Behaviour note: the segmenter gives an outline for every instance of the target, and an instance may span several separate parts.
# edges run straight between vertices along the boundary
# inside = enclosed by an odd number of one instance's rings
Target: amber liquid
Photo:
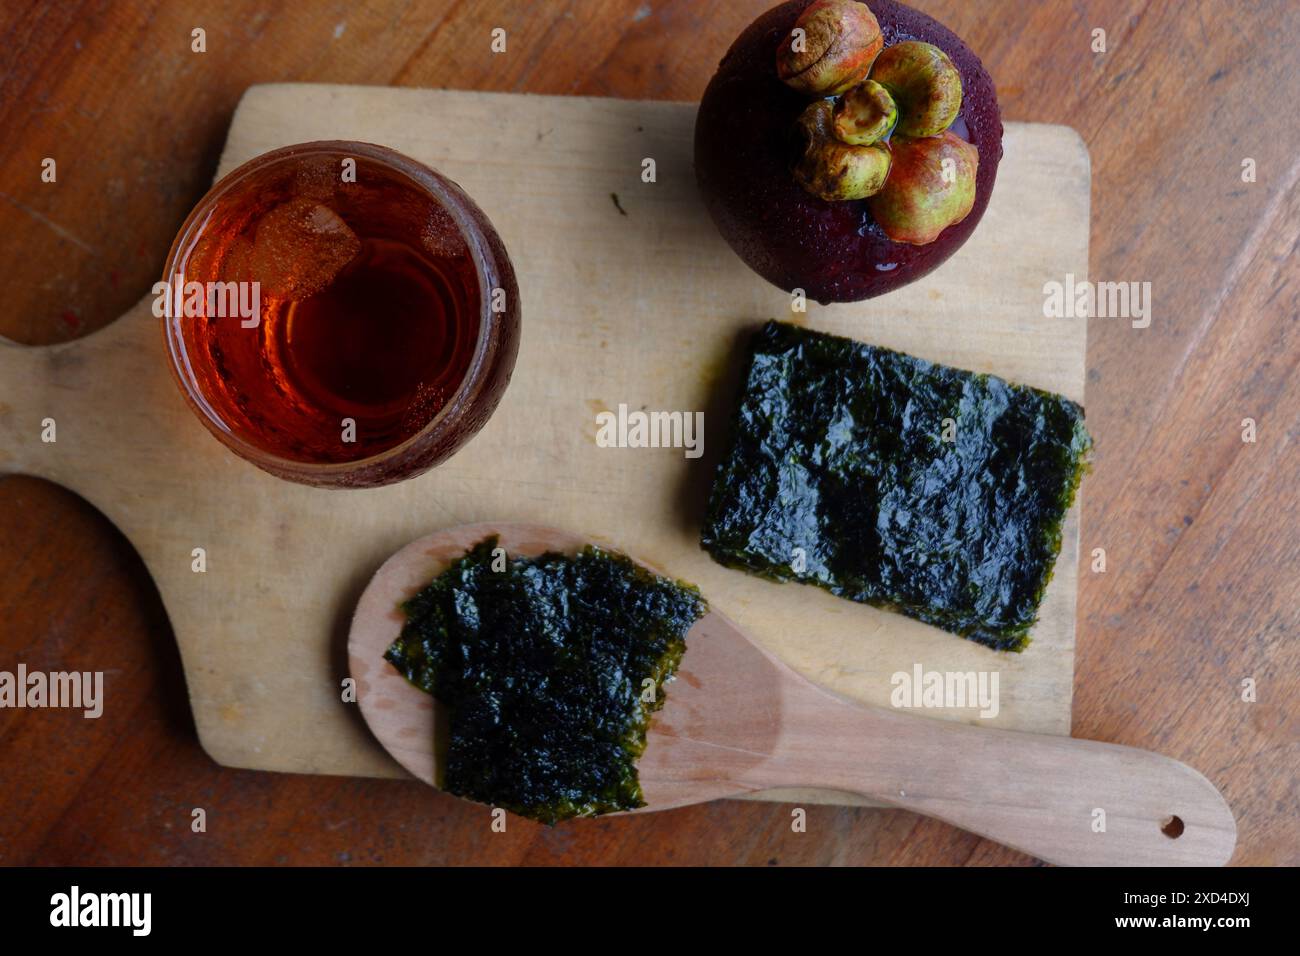
[[[239,317],[208,315],[186,320],[186,348],[205,400],[226,428],[266,453],[297,461],[336,463],[365,459],[398,445],[422,430],[454,396],[474,358],[481,325],[480,291],[475,263],[452,219],[434,198],[397,172],[370,162],[359,162],[356,183],[339,182],[337,159],[316,157],[292,170],[276,169],[225,196],[184,263],[185,281],[259,281],[260,317],[256,327],[245,327]],[[286,218],[294,224],[324,222],[329,228],[320,235],[284,226]],[[322,286],[317,272],[330,274]],[[335,256],[347,262],[335,270]]]

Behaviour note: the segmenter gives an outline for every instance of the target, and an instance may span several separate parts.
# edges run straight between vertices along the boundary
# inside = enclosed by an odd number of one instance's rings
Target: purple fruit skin
[[[788,292],[801,287],[807,296],[822,303],[853,301],[879,296],[928,274],[953,254],[975,230],[987,206],[1002,153],[1002,124],[993,82],[976,55],[955,34],[929,16],[892,0],[865,0],[882,28],[886,47],[909,38],[929,42],[946,52],[960,73],[963,86],[963,107],[952,130],[975,144],[979,154],[975,206],[963,221],[946,229],[933,243],[919,246],[892,242],[869,215],[866,201],[827,202],[807,194],[791,177],[788,145],[795,119],[811,99],[781,83],[774,70],[777,45],[786,37],[809,0],[790,0],[760,16],[741,34],[723,58],[700,103],[695,130],[695,169],[704,202],[722,235],[743,261],[765,279]]]

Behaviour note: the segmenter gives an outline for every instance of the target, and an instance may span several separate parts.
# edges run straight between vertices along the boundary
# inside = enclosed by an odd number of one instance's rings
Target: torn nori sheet
[[[384,655],[406,678],[442,702],[449,718],[449,744],[440,785],[446,791],[547,822],[644,806],[635,763],[644,749],[649,715],[663,703],[663,684],[674,672],[685,649],[685,634],[707,608],[697,588],[654,575],[622,555],[590,546],[572,557],[551,552],[535,558],[503,558],[492,570],[496,537],[480,542],[403,606],[408,618],[399,638]],[[643,701],[646,679],[655,682],[653,701]]]
[[[722,460],[712,488],[701,544],[718,562],[774,579],[809,582],[848,599],[893,609],[999,650],[1024,650],[1061,544],[1061,527],[1084,470],[1091,445],[1080,406],[1061,396],[784,323],[769,322],[755,337],[730,450]]]

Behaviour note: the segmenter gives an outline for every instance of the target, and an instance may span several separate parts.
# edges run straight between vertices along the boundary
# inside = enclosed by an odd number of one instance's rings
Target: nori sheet
[[[534,558],[506,558],[504,570],[492,570],[496,536],[480,542],[402,606],[408,621],[385,657],[416,686],[438,698],[448,712],[449,738],[440,786],[447,791],[545,822],[637,808],[644,805],[634,761],[643,753],[650,714],[663,704],[663,682],[672,676],[684,652],[686,633],[707,608],[695,587],[654,575],[621,554],[590,546],[571,557],[551,552]],[[653,702],[643,700],[646,679],[654,682]]]
[[[1084,471],[1091,444],[1080,405],[1055,394],[785,323],[769,322],[755,335],[732,438],[712,487],[700,544],[720,563],[773,579],[806,582],[852,600],[892,609],[999,650],[1023,651],[1061,546],[1061,527]]]

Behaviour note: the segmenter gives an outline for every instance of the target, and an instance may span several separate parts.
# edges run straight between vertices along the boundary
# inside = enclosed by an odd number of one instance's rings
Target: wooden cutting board
[[[403,776],[342,697],[347,623],[362,588],[381,563],[402,545],[438,527],[480,521],[536,522],[595,535],[697,584],[718,608],[805,675],[850,697],[887,706],[897,671],[985,671],[999,674],[1000,713],[985,721],[973,709],[925,711],[933,716],[1046,733],[1069,733],[1078,547],[1077,509],[1066,526],[1065,545],[1030,648],[1022,655],[999,654],[900,616],[839,600],[811,587],[773,584],[716,566],[697,546],[699,515],[726,434],[739,371],[738,335],[771,317],[783,318],[1083,399],[1086,324],[1043,317],[1044,283],[1087,274],[1090,181],[1087,148],[1068,127],[1008,124],[998,183],[984,221],[968,244],[935,274],[883,299],[792,314],[790,297],[751,274],[721,240],[698,200],[692,168],[693,104],[319,85],[273,85],[250,88],[236,112],[217,176],[275,146],[325,138],[388,144],[458,180],[494,221],[517,267],[523,311],[523,341],[513,383],[485,430],[449,462],[416,480],[366,492],[311,489],[272,478],[225,451],[189,412],[167,371],[160,327],[146,300],[111,326],[82,340],[47,348],[0,348],[0,470],[40,475],[73,489],[103,511],[132,540],[157,582],[179,643],[200,740],[213,759],[228,766],[312,773]],[[597,412],[630,409],[705,411],[705,455],[688,460],[681,450],[598,448]],[[843,794],[782,791],[771,798],[859,802]],[[206,572],[193,571],[195,548],[205,551]],[[654,182],[641,178],[646,158],[655,160]],[[54,420],[55,442],[42,440],[46,419]]]

